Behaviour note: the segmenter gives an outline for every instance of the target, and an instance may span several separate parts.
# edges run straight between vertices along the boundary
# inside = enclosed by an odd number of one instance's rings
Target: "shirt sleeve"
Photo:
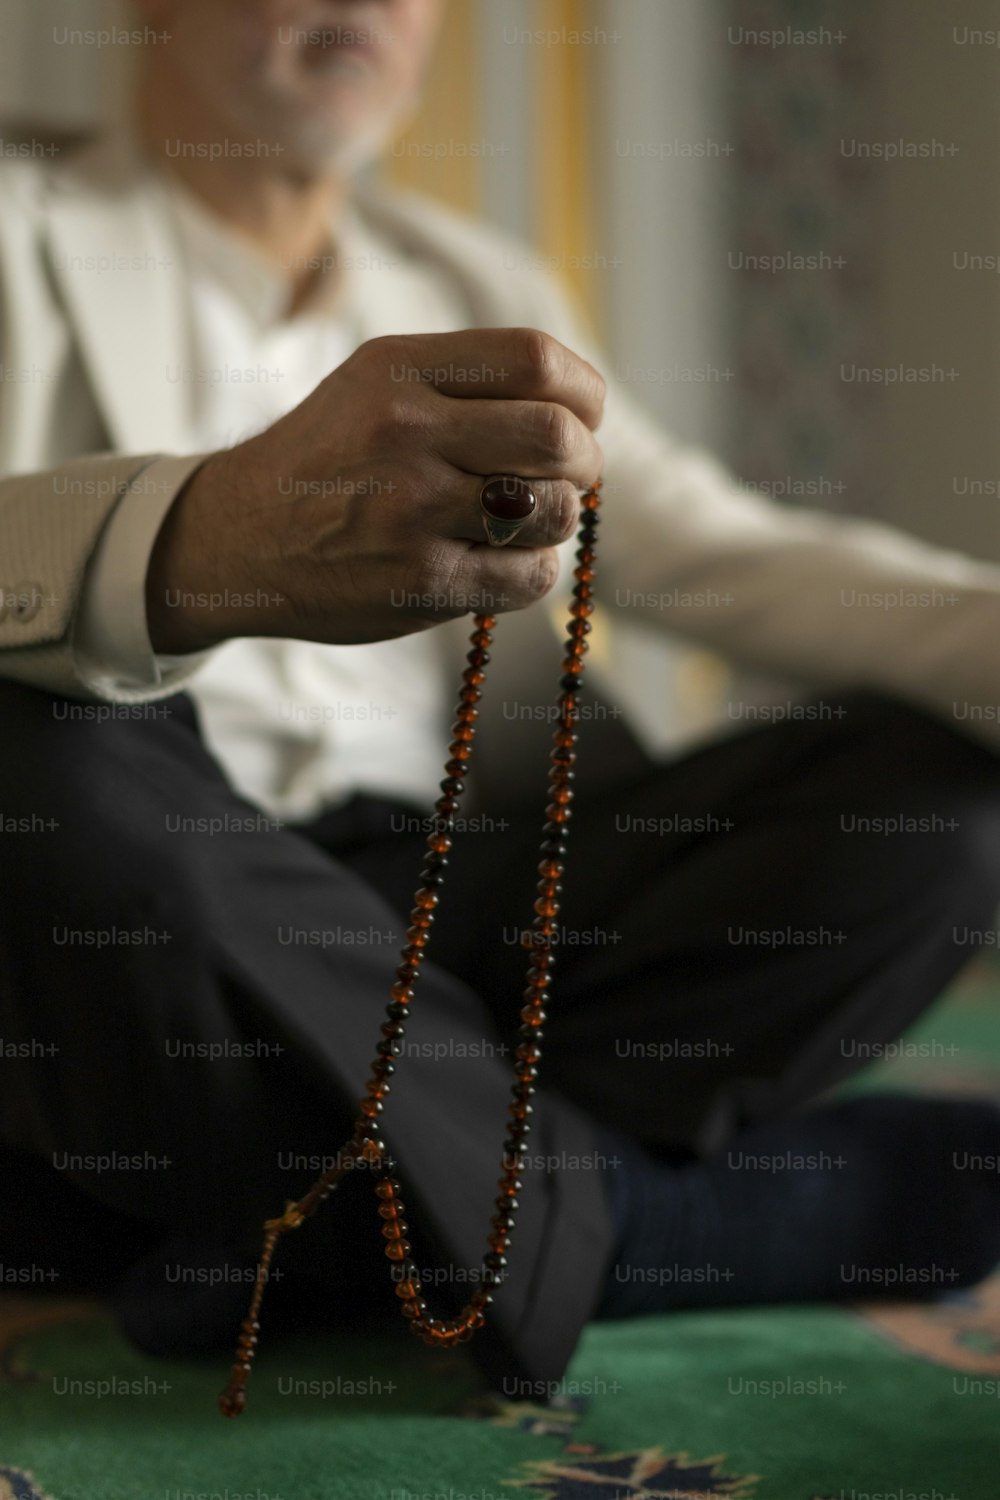
[[[182,487],[209,455],[156,459],[138,475],[114,507],[91,556],[83,582],[71,635],[76,673],[91,690],[111,699],[125,699],[176,685],[180,687],[212,653],[205,651],[178,656],[156,655],[150,642],[145,603],[146,574],[155,540],[170,507]]]

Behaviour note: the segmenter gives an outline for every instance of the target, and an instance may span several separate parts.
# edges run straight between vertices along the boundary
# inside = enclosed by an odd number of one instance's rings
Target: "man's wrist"
[[[147,626],[151,644],[157,655],[181,655],[208,649],[228,638],[219,613],[212,605],[221,592],[217,580],[218,557],[205,517],[212,493],[219,481],[222,453],[209,456],[186,481],[170,507],[154,542],[147,570],[145,588]]]

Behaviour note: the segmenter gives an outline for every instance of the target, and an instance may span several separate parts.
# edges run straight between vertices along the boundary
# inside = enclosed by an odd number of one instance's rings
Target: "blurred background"
[[[1000,559],[1000,340],[1000,185],[994,157],[1000,124],[1000,13],[989,0],[921,7],[903,0],[452,0],[427,106],[385,158],[386,175],[519,233],[574,293],[606,350],[606,369],[680,436],[714,449],[744,482],[787,502],[871,515],[976,555]],[[125,109],[134,47],[59,44],[71,30],[135,24],[117,0],[4,0],[6,49],[0,56],[0,137],[71,139],[114,122]],[[709,653],[643,642],[640,634],[628,660],[672,707],[655,729],[667,746],[724,719],[730,694],[781,692],[781,685],[738,681]],[[924,373],[895,383],[858,381],[857,369]]]

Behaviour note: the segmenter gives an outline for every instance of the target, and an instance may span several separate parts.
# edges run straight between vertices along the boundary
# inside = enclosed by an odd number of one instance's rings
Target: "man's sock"
[[[602,1151],[620,1163],[609,1167],[606,1177],[618,1243],[596,1318],[617,1318],[672,1309],[888,1296],[921,1297],[976,1283],[1000,1261],[1000,1110],[990,1102],[871,1095],[849,1100],[746,1132],[720,1154],[704,1162],[671,1165],[615,1131],[603,1132]]]

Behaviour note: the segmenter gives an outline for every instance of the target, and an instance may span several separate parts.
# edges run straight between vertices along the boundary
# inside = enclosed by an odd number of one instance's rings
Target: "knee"
[[[837,705],[843,710],[831,724],[827,742],[841,829],[864,835],[865,863],[887,864],[897,879],[901,868],[922,886],[948,884],[959,906],[982,905],[985,913],[1000,894],[1000,758],[947,722],[899,699],[868,692],[845,694]],[[846,841],[854,849],[860,840]]]
[[[181,727],[177,698],[153,704],[125,705],[73,701],[18,684],[0,682],[0,829],[11,835],[8,845],[17,855],[11,900],[42,901],[49,908],[90,888],[94,900],[111,895],[115,887],[157,861],[157,840],[156,827],[162,828],[171,788],[178,789],[177,757]]]
[[[976,785],[1000,801],[1000,756],[945,718],[894,696],[860,690],[844,694],[835,704],[839,738],[859,751],[859,775],[867,768],[884,777],[890,771],[897,782],[911,785],[922,783],[964,786]]]

